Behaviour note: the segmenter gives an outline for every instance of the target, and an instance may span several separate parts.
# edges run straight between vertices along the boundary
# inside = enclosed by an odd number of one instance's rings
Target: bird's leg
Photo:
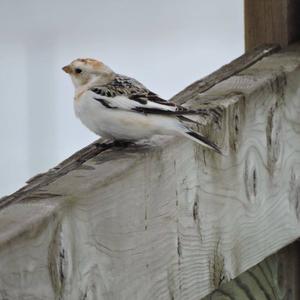
[[[110,138],[106,138],[108,139],[101,138],[101,139],[95,142],[95,145],[99,147],[100,145],[100,147],[114,145],[114,140]]]

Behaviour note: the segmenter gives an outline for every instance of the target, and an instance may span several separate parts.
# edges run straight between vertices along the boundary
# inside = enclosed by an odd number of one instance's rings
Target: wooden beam
[[[0,210],[0,295],[6,299],[100,299],[152,299],[199,300],[224,283],[236,277],[300,236],[300,166],[299,162],[300,144],[299,102],[300,60],[300,44],[261,59],[248,67],[236,72],[225,80],[219,81],[203,93],[199,92],[201,81],[194,85],[195,91],[189,90],[181,95],[186,98],[184,105],[207,110],[207,115],[199,117],[199,130],[222,147],[223,155],[212,152],[186,139],[174,138],[162,138],[121,148],[101,141],[84,149],[49,172],[32,179],[28,185],[14,194],[1,200],[5,203]]]
[[[243,273],[233,280],[222,285],[212,293],[201,300],[280,300],[284,299],[293,300],[300,300],[300,294],[299,280],[300,270],[300,259],[299,257],[300,243],[296,241],[292,244],[279,251],[279,252],[267,258],[259,264]]]
[[[251,51],[239,57],[228,64],[223,66],[219,69],[207,76],[193,83],[177,94],[172,97],[172,101],[178,104],[182,104],[191,99],[195,99],[199,102],[203,102],[203,99],[198,98],[200,94],[208,90],[217,84],[238,73],[265,57],[279,51],[280,47],[275,44],[265,44],[257,47]]]
[[[244,0],[245,32],[245,45],[246,51],[265,43],[276,43],[284,47],[293,42],[300,39],[300,0]]]
[[[46,186],[60,177],[75,169],[80,167],[83,163],[110,148],[113,147],[113,143],[102,143],[104,142],[99,140],[75,153],[70,157],[45,173],[39,174],[35,176],[27,181],[28,184],[11,195],[0,198],[0,209],[5,207],[8,205],[24,200],[37,190]],[[172,100],[178,104],[182,104],[191,99],[201,102],[198,98],[199,94],[204,92],[211,88],[217,84],[252,65],[263,58],[272,54],[279,50],[278,45],[262,45],[252,51],[243,55],[204,78],[193,83],[173,97]]]
[[[56,166],[45,173],[38,174],[28,180],[27,181],[25,186],[21,188],[11,195],[0,198],[0,210],[8,205],[13,204],[25,200],[37,191],[48,185],[62,176],[63,176],[75,169],[78,169],[83,163],[99,154],[112,146],[112,142],[104,142],[100,139],[78,151],[68,158]]]

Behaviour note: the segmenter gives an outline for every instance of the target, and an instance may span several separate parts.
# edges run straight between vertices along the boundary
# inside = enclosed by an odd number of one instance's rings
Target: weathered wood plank
[[[270,44],[268,45],[260,45],[255,49],[246,53],[240,57],[234,60],[230,63],[221,67],[221,68],[209,75],[200,80],[196,81],[170,99],[178,104],[182,104],[191,99],[194,99],[202,93],[206,91],[211,88],[218,83],[234,75],[252,65],[261,59],[279,50],[281,48],[275,44]]]
[[[267,300],[298,300],[300,295],[299,282],[299,273],[300,269],[299,260],[299,242],[295,242],[277,253],[269,257],[262,262],[238,276],[236,279],[222,285],[209,295],[203,298],[202,300]]]
[[[299,284],[300,272],[300,258],[299,254],[300,252],[300,243],[298,239],[297,241],[282,250],[277,254],[278,258],[278,282],[279,288],[281,292],[281,299],[288,300],[296,300],[300,299],[300,288]]]
[[[280,290],[279,281],[279,276],[278,267],[279,261],[277,255],[273,255],[262,262],[258,265],[248,270],[233,280],[228,283],[223,284],[220,288],[217,289],[211,294],[201,300],[273,300],[280,300],[284,299],[282,291]]]
[[[300,2],[297,0],[244,0],[245,18],[245,42],[246,50],[250,50],[262,44],[269,43],[276,43],[284,47],[295,41],[300,40],[300,19],[299,15],[300,7]]]
[[[109,147],[84,162],[79,162],[67,172],[45,184],[41,177],[32,181],[41,184],[18,202],[19,195],[0,211],[0,295],[9,299],[162,299],[199,300],[229,280],[236,277],[300,236],[299,190],[300,186],[300,124],[299,120],[300,108],[300,45],[296,45],[284,51],[267,57],[229,78],[218,83],[201,95],[197,94],[184,105],[199,106],[197,99],[212,99],[208,103],[200,102],[202,106],[217,110],[216,120],[198,128],[223,148],[224,156],[218,155],[184,139],[164,138],[123,148]]]
[[[103,140],[99,140],[75,153],[70,157],[45,173],[39,174],[35,176],[27,181],[28,184],[9,196],[2,197],[0,200],[0,210],[10,204],[18,202],[33,196],[33,193],[59,178],[60,177],[75,169],[79,168],[84,162],[109,148],[113,146],[112,143],[107,143]],[[51,196],[58,196],[60,195],[54,194]]]
[[[27,181],[28,184],[9,196],[3,197],[0,200],[0,209],[8,205],[25,199],[38,189],[43,187],[54,181],[58,178],[79,167],[84,162],[109,148],[113,147],[113,144],[100,139],[97,141],[77,152],[54,168],[45,173],[36,175],[31,179]],[[261,59],[279,50],[280,49],[278,45],[261,45],[254,50],[245,54],[228,64],[224,66],[215,72],[192,84],[176,95],[171,100],[177,103],[182,104],[191,99],[196,99],[200,104],[201,100],[195,98],[203,92],[231,76],[250,66]]]

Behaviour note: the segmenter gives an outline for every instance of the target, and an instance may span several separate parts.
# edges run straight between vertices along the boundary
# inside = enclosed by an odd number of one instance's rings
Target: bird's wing
[[[165,100],[149,90],[136,80],[132,78],[121,75],[117,75],[113,81],[103,86],[96,86],[90,89],[94,94],[93,99],[98,101],[107,108],[115,109],[119,109],[138,112],[138,113],[151,114],[160,114],[180,116],[202,113],[200,111],[190,110],[188,109]]]

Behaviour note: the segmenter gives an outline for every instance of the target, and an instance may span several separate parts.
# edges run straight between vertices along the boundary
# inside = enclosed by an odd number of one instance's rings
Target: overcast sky
[[[219,0],[202,1],[196,0],[150,0],[90,0],[84,1],[0,0],[0,63],[1,67],[0,78],[1,96],[0,127],[1,140],[0,157],[0,195],[11,193],[24,184],[25,180],[39,172],[43,172],[97,138],[80,124],[74,115],[72,106],[73,88],[70,80],[61,70],[62,66],[79,57],[91,57],[100,59],[117,72],[135,77],[163,97],[169,98],[192,82],[210,73],[243,53],[243,0]]]

